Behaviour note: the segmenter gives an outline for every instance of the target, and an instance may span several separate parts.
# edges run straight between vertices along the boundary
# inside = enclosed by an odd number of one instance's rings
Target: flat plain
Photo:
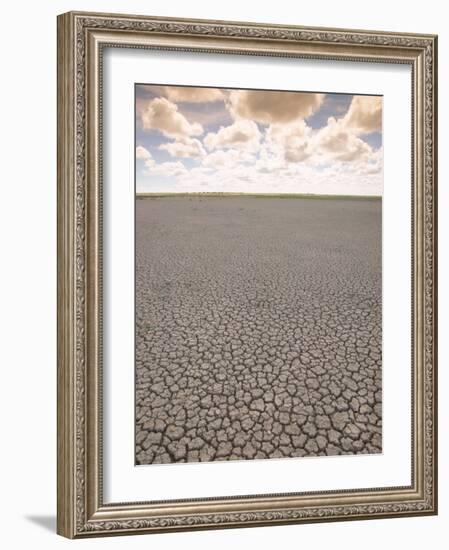
[[[255,459],[350,454],[382,452],[382,275],[381,236],[382,202],[378,199],[223,196],[167,196],[136,199],[136,464]]]

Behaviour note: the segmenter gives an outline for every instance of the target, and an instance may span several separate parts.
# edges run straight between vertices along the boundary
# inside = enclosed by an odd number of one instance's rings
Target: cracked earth
[[[381,295],[381,200],[370,200],[226,197],[171,197],[137,199],[136,208],[136,464],[145,464],[372,453],[382,452]]]

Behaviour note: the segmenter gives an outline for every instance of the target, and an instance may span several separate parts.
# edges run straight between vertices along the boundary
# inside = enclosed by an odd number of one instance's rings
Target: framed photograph
[[[69,538],[198,529],[427,515],[437,513],[436,362],[436,272],[437,36],[72,12],[58,17],[58,533]]]

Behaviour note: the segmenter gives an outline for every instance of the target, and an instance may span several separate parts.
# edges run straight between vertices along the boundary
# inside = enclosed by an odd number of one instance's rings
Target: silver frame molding
[[[242,527],[281,524],[437,514],[437,198],[437,132],[436,119],[437,97],[437,36],[426,35],[213,21],[70,12],[58,17],[58,505],[57,532],[69,538],[184,530]],[[251,55],[408,64],[412,69],[412,228],[412,361],[412,484],[406,487],[382,488],[310,493],[216,498],[163,502],[136,503],[104,504],[102,493],[102,394],[101,311],[102,279],[101,238],[102,232],[101,85],[102,51],[103,47],[127,47]]]

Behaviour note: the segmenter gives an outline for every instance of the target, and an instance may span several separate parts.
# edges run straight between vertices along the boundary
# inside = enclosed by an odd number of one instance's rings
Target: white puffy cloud
[[[143,163],[146,169],[145,173],[148,173],[148,170],[152,169],[156,164],[156,163],[149,150],[144,147],[140,145],[136,147],[136,160],[143,161]]]
[[[270,125],[266,132],[266,138],[262,148],[261,157],[263,152],[272,158],[281,158],[287,163],[305,163],[309,165],[320,166],[337,162],[353,163],[360,162],[366,162],[374,152],[370,145],[358,137],[354,130],[346,125],[343,119],[337,120],[331,116],[326,126],[318,130],[313,130],[302,120],[288,124],[280,124]]]
[[[382,184],[381,174],[358,173],[350,174],[341,162],[340,164],[318,172],[311,166],[307,164],[290,164],[281,168],[277,167],[275,171],[255,171],[255,165],[229,165],[216,170],[207,171],[196,168],[183,174],[176,179],[176,191],[181,192],[211,192],[282,193],[350,194],[375,195],[380,193]]]
[[[229,111],[235,119],[251,119],[255,121],[267,124],[273,123],[288,123],[295,120],[307,118],[319,108],[324,98],[324,94],[270,91],[252,90],[234,90],[229,93],[228,104]]]
[[[254,163],[255,159],[254,155],[245,151],[233,149],[226,150],[217,150],[207,155],[202,161],[202,166],[205,167],[216,170],[230,167],[234,167],[239,164],[250,163]]]
[[[266,133],[267,140],[284,144],[290,137],[305,138],[309,135],[311,130],[303,120],[299,120],[289,124],[272,124],[267,128]]]
[[[144,147],[139,145],[139,146],[136,147],[136,159],[141,160],[147,160],[152,158],[151,153]]]
[[[383,171],[383,149],[381,146],[379,149],[372,151],[368,158],[366,162],[359,166],[359,171],[362,173],[367,175],[372,174],[376,174],[381,175]]]
[[[273,156],[255,160],[254,155],[249,163],[251,155],[245,152],[230,149],[225,151],[214,151],[203,159],[203,164],[188,170],[179,162],[163,163],[149,171],[149,175],[173,176],[174,180],[169,189],[179,192],[235,192],[258,193],[305,193],[377,195],[381,193],[382,186],[381,155],[377,150],[368,161],[356,162],[347,162],[335,161],[328,165],[323,158],[319,171],[312,161],[289,163],[282,158]],[[138,191],[162,192],[167,190],[165,183],[152,178],[138,181]]]
[[[311,156],[312,152],[310,136],[312,131],[302,119],[289,124],[278,124],[270,125],[266,132],[266,144],[271,151],[282,155],[287,162],[298,162],[303,161]]]
[[[156,175],[169,177],[172,176],[180,176],[188,172],[183,163],[179,161],[158,163],[155,163],[153,159],[149,161],[145,162],[147,169],[147,175]]]
[[[310,157],[310,151],[307,143],[303,142],[299,142],[298,140],[292,140],[289,146],[285,150],[284,154],[286,162],[300,162],[305,160]]]
[[[171,86],[163,86],[162,90],[165,96],[170,100],[174,102],[180,102],[199,103],[220,101],[224,99],[224,94],[220,89],[212,88],[187,87]]]
[[[185,138],[172,142],[163,143],[159,147],[160,150],[166,150],[172,157],[189,158],[196,158],[204,156],[206,154],[202,144],[198,139],[190,138]]]
[[[354,96],[352,100],[349,108],[342,120],[343,125],[350,129],[355,133],[360,134],[366,134],[374,132],[380,132],[382,128],[382,98],[378,96]]]
[[[356,136],[352,129],[348,128],[345,122],[341,119],[337,121],[334,117],[329,118],[327,126],[317,132],[316,139],[316,146],[319,153],[326,154],[333,160],[348,162],[366,160],[372,152],[370,145]]]
[[[226,127],[222,127],[215,133],[208,133],[203,141],[206,147],[211,150],[223,148],[234,148],[239,149],[254,150],[258,149],[261,136],[259,129],[256,123],[251,120],[238,120],[231,125]]]
[[[141,119],[143,129],[149,129],[158,130],[168,137],[173,138],[182,138],[192,136],[197,136],[203,134],[203,129],[202,125],[196,122],[192,124],[178,111],[177,105],[164,98],[154,98],[147,103],[145,107],[141,109]]]
[[[284,159],[274,155],[270,156],[267,155],[258,159],[255,164],[255,169],[260,173],[266,174],[279,173],[279,171],[285,167]]]

